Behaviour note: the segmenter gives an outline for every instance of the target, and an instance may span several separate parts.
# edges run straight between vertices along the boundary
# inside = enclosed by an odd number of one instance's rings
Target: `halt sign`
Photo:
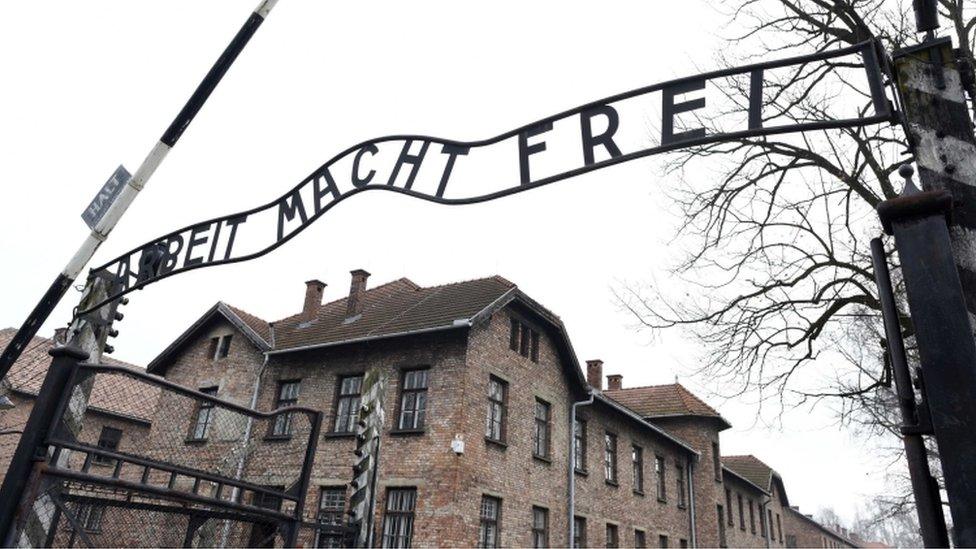
[[[132,177],[123,165],[119,165],[110,178],[104,183],[102,187],[90,203],[82,213],[81,216],[89,228],[93,230],[105,214],[109,208],[115,201],[123,188]]]

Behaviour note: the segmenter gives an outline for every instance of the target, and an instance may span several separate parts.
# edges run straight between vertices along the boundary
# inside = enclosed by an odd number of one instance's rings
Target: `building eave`
[[[314,350],[359,343],[417,335],[459,329],[465,329],[470,328],[472,324],[470,319],[457,319],[452,324],[385,334],[381,334],[365,336],[336,341],[279,349],[268,350],[265,354],[272,355],[277,355]]]
[[[174,354],[194,335],[205,325],[219,315],[223,317],[242,333],[249,342],[263,352],[270,350],[270,344],[246,324],[232,309],[222,302],[218,301],[149,363],[146,369],[148,373],[162,375],[165,370],[164,364]]]
[[[694,455],[696,459],[700,458],[700,453],[685,442],[668,433],[659,427],[649,422],[633,411],[610,398],[605,396],[600,391],[593,391],[593,395],[595,399],[629,418],[637,422],[655,434],[665,439]]]
[[[722,463],[722,468],[723,474],[727,473],[744,483],[755,489],[766,496],[771,496],[770,492],[766,489],[764,489],[728,467]]]

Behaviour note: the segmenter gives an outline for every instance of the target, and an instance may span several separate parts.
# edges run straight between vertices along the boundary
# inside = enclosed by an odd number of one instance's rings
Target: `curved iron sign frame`
[[[879,44],[875,41],[868,41],[841,49],[711,72],[646,86],[591,102],[536,121],[484,140],[466,142],[421,135],[394,135],[363,141],[335,155],[286,193],[270,202],[252,209],[211,219],[178,229],[134,249],[93,270],[114,273],[117,284],[110,298],[85,311],[77,311],[75,316],[87,313],[134,290],[176,274],[204,267],[247,261],[271,252],[291,239],[337,204],[362,192],[373,190],[387,190],[442,204],[459,205],[483,202],[532,189],[606,167],[655,154],[723,141],[788,133],[861,126],[895,121],[895,111],[885,94]],[[763,73],[768,70],[834,59],[854,54],[861,54],[874,113],[870,116],[764,127],[762,115]],[[474,149],[492,145],[518,137],[521,182],[517,185],[481,195],[461,198],[447,198],[443,196],[456,159]],[[704,89],[707,81],[741,75],[749,76],[748,128],[742,130],[709,134],[703,128],[674,133],[675,115],[703,108],[705,99],[697,99],[675,102],[675,96]],[[623,154],[612,140],[618,119],[611,104],[655,92],[662,92],[662,139],[659,145]],[[580,115],[585,165],[534,180],[528,175],[528,156],[546,149],[543,143],[529,144],[527,140],[552,129],[553,123]],[[249,216],[278,207],[278,238],[271,244],[253,253],[231,257],[237,229]],[[368,177],[360,178],[359,161],[366,153],[376,154],[377,145],[391,142],[404,143],[389,183],[372,183],[373,169]],[[440,183],[435,194],[425,194],[411,188],[417,170],[431,144],[440,145],[442,154],[448,155]],[[329,168],[354,153],[353,189],[340,193]],[[299,192],[313,185],[314,212],[309,216]],[[601,135],[593,135],[592,118],[603,115],[609,126]],[[190,258],[193,247],[207,243],[212,236],[208,257]],[[217,243],[222,227],[228,230],[223,258],[217,256]],[[401,168],[408,164],[410,171],[402,188],[394,185]],[[282,224],[298,217],[301,225],[285,234]],[[595,162],[593,152],[601,146],[611,157]],[[410,146],[416,142],[422,143],[420,154],[410,154]],[[170,252],[172,242],[179,242],[176,252]],[[178,254],[185,254],[183,264],[179,266]],[[330,198],[329,203],[321,204],[322,198]],[[214,235],[205,235],[213,227]],[[133,258],[139,257],[133,270]]]

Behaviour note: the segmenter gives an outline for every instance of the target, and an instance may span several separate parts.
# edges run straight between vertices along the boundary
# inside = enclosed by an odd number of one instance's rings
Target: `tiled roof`
[[[680,415],[689,415],[721,418],[719,413],[679,383],[671,384],[628,388],[604,391],[605,395],[624,405],[647,418]]]
[[[353,320],[347,321],[346,297],[323,305],[311,321],[305,321],[297,314],[274,323],[275,351],[285,351],[310,346],[322,346],[344,342],[382,337],[450,327],[457,321],[469,321],[515,288],[514,284],[498,276],[426,288],[422,288],[404,277],[368,290],[364,293],[362,314]]]
[[[270,327],[268,322],[239,308],[223,303],[234,313],[270,347],[271,338]]]
[[[738,456],[722,456],[721,460],[723,465],[735,473],[767,491],[771,489],[771,482],[774,470],[754,456],[750,455],[740,455]]]
[[[88,403],[92,409],[151,422],[160,389],[121,375],[104,375],[97,377]],[[36,396],[52,359],[48,352],[55,345],[51,339],[35,336],[11,368],[6,378],[12,390]],[[5,348],[16,332],[14,328],[0,329],[0,348]],[[103,357],[103,364],[143,371],[136,366],[107,357]]]

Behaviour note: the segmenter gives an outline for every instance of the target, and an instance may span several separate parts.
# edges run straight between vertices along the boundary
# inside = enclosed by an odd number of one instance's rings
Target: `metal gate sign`
[[[292,238],[342,200],[368,190],[386,190],[444,204],[467,204],[495,199],[638,158],[686,147],[793,132],[862,126],[892,120],[893,112],[884,90],[877,43],[867,42],[843,49],[713,72],[648,86],[595,101],[484,140],[465,142],[418,135],[394,135],[362,142],[333,157],[281,197],[256,208],[194,224],[162,236],[99,267],[118,276],[119,290],[111,299],[165,277],[196,268],[247,260],[266,254]],[[835,110],[830,119],[814,119],[801,108],[802,98],[783,97],[791,91],[777,83],[794,78],[806,79],[807,97],[820,97]],[[864,108],[863,96],[837,97],[843,83],[866,83],[868,108]]]
[[[90,229],[94,229],[116,199],[124,186],[128,183],[132,175],[120,164],[110,178],[105,182],[97,194],[83,212],[81,216]]]

